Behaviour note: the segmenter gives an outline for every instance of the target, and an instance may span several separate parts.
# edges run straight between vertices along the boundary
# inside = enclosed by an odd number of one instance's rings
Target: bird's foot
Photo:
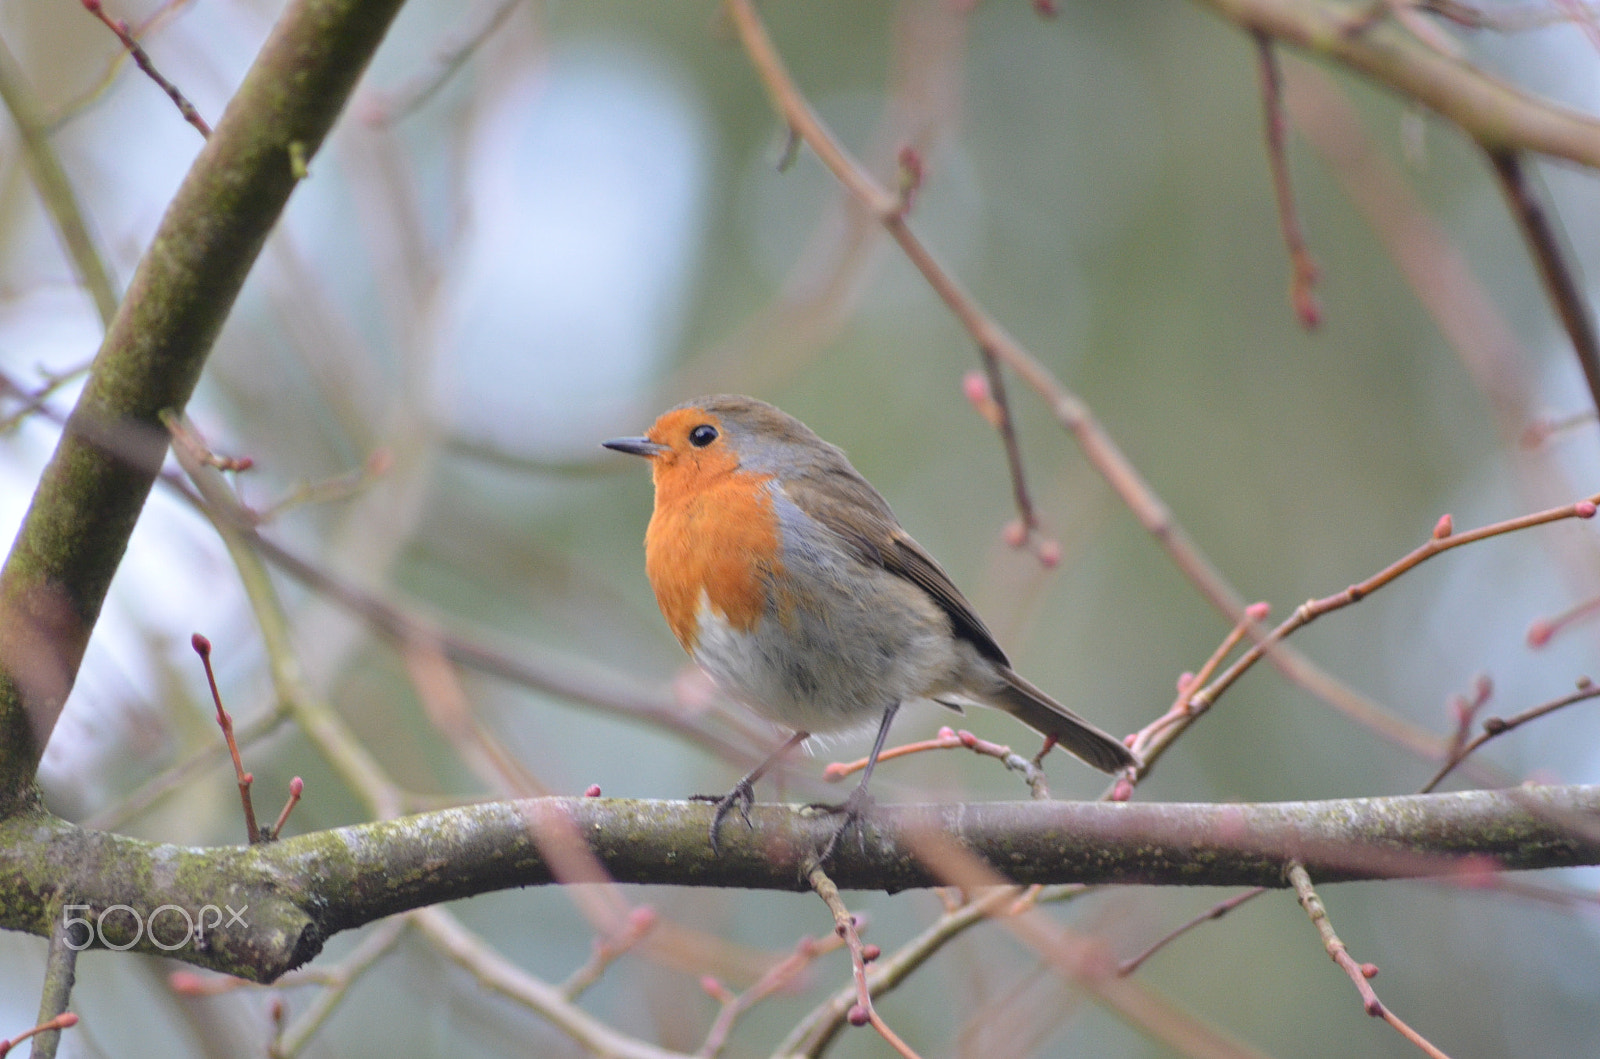
[[[844,802],[836,804],[816,803],[807,807],[813,810],[840,817],[838,824],[820,853],[816,862],[819,866],[826,864],[846,831],[855,825],[862,854],[866,855],[866,835],[862,823],[875,806],[875,800],[865,786],[861,785],[854,790]]]
[[[715,803],[715,810],[709,833],[710,843],[714,854],[719,854],[719,834],[723,821],[733,809],[737,808],[747,827],[754,827],[748,812],[754,801],[753,784],[750,777],[743,778],[726,794],[721,796],[709,795],[693,795],[690,800]]]

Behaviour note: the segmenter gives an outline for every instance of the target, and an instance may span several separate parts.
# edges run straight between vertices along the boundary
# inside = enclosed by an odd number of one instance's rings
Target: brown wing
[[[847,466],[840,468],[822,468],[788,482],[785,489],[800,508],[842,538],[866,562],[875,563],[923,589],[949,616],[954,634],[972,643],[981,656],[1004,667],[1010,662],[981,619],[936,561],[899,525],[884,499],[873,487]],[[821,488],[816,479],[827,476],[827,487]]]

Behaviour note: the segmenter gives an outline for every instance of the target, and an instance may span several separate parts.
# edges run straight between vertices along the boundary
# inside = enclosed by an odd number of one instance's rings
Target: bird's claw
[[[827,863],[842,836],[851,826],[855,825],[862,856],[866,855],[866,834],[862,822],[871,812],[875,805],[875,800],[864,786],[858,786],[844,802],[836,804],[814,803],[807,808],[842,818],[820,853],[816,862],[819,866]]]
[[[709,833],[710,844],[714,854],[720,854],[719,834],[723,821],[733,809],[737,808],[747,827],[754,828],[749,812],[754,800],[753,785],[748,778],[740,780],[727,794],[721,796],[705,795],[694,795],[692,801],[715,802],[715,810]]]

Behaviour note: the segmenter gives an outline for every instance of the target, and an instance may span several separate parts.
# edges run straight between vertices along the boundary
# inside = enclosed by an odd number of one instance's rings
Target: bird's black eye
[[[688,439],[693,446],[703,448],[712,443],[719,436],[716,428],[708,424],[702,424],[695,427],[689,432]]]

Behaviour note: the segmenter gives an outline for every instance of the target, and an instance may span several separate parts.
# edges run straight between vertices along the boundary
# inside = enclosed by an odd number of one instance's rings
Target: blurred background
[[[258,510],[295,497],[262,532],[318,568],[607,701],[599,704],[464,669],[454,674],[480,737],[518,762],[523,789],[664,799],[727,789],[745,767],[617,706],[631,696],[750,746],[781,737],[717,701],[673,642],[645,581],[641,543],[652,497],[645,467],[597,446],[699,392],[744,391],[777,403],[844,448],[985,615],[1023,673],[1115,733],[1146,725],[1228,631],[1019,379],[1009,385],[1031,487],[1063,560],[1052,570],[1000,539],[1014,512],[1002,446],[961,390],[979,363],[971,338],[806,149],[785,166],[786,137],[729,26],[713,3],[461,4],[410,3],[248,281],[189,412],[217,450],[254,459],[238,488]],[[1023,4],[776,2],[761,9],[797,81],[841,140],[891,187],[902,145],[925,161],[912,225],[1003,325],[1085,402],[1225,576],[1277,615],[1364,578],[1424,540],[1443,512],[1464,529],[1595,492],[1600,452],[1592,422],[1525,445],[1530,426],[1591,407],[1578,370],[1483,158],[1451,128],[1356,80],[1285,57],[1299,216],[1319,265],[1320,328],[1296,321],[1265,153],[1254,41],[1195,4],[1063,2],[1052,20]],[[291,831],[367,820],[372,812],[293,724],[279,723],[259,631],[228,556],[203,518],[158,488],[135,535],[41,774],[53,810],[153,839],[195,844],[239,841],[238,799],[220,753],[155,794],[147,784],[220,742],[189,633],[206,633],[268,818],[293,774],[307,782]],[[1561,695],[1593,668],[1595,628],[1578,624],[1535,651],[1525,633],[1600,589],[1592,525],[1563,523],[1452,552],[1294,638],[1319,665],[1421,732],[1449,735],[1452,697],[1491,677],[1489,712],[1508,715]],[[1600,941],[1594,911],[1493,891],[1409,882],[1326,887],[1333,921],[1390,1006],[1453,1056],[1591,1054]],[[81,202],[119,294],[202,141],[101,25],[71,0],[0,0],[0,30]],[[1139,972],[1149,987],[1268,1053],[1311,1057],[1415,1053],[1361,1007],[1289,894],[1274,893],[1174,944]],[[1436,767],[1262,666],[1225,697],[1137,792],[1148,801],[1287,800],[1409,793]],[[1061,985],[1001,929],[978,928],[879,1003],[887,1020],[926,1056],[1171,1053]],[[279,574],[299,666],[417,807],[509,793],[472,758],[417,664],[318,592]],[[742,989],[765,961],[832,927],[818,900],[786,894],[630,889],[627,898],[724,947],[690,958],[631,953],[584,996],[584,1007],[629,1032],[692,1051],[717,1013],[702,973]],[[579,1055],[577,1046],[408,935],[357,983],[307,1047],[306,1055]],[[315,987],[177,996],[160,961],[93,952],[82,959],[67,1055],[265,1054],[273,995],[304,1013]],[[12,122],[0,123],[0,370],[26,390],[86,365],[103,331],[29,179]],[[218,1],[168,8],[117,0],[161,69],[214,123],[276,17],[278,4]],[[488,895],[452,909],[526,971],[558,982],[588,957],[594,932],[569,893],[555,888]],[[1581,109],[1600,107],[1596,49],[1576,27],[1458,38],[1485,68]],[[1119,888],[1053,911],[1128,957],[1229,892]],[[1580,705],[1498,741],[1485,753],[1511,780],[1600,781],[1594,711]],[[1026,791],[990,759],[929,753],[884,766],[874,784],[883,799],[1007,799]],[[762,1055],[849,973],[840,953],[739,1023],[727,1055]],[[56,430],[35,414],[0,438],[0,525],[15,530]],[[0,934],[0,1036],[33,1024],[44,941]],[[1541,166],[1581,269],[1600,275],[1595,175]],[[933,894],[851,895],[888,952],[938,914]],[[865,753],[868,736],[835,740],[795,766],[782,794],[814,798],[824,762]],[[1057,797],[1097,797],[1099,776],[1056,754],[1049,776]],[[959,723],[1031,755],[1035,737],[1002,714]],[[930,707],[901,714],[895,739],[927,738],[950,717]],[[844,1036],[831,1055],[884,1055],[868,1030]],[[1537,882],[1592,896],[1596,875],[1568,871]],[[359,944],[361,933],[334,939],[323,962]],[[449,55],[482,34],[453,74]],[[70,408],[70,378],[47,401]]]

